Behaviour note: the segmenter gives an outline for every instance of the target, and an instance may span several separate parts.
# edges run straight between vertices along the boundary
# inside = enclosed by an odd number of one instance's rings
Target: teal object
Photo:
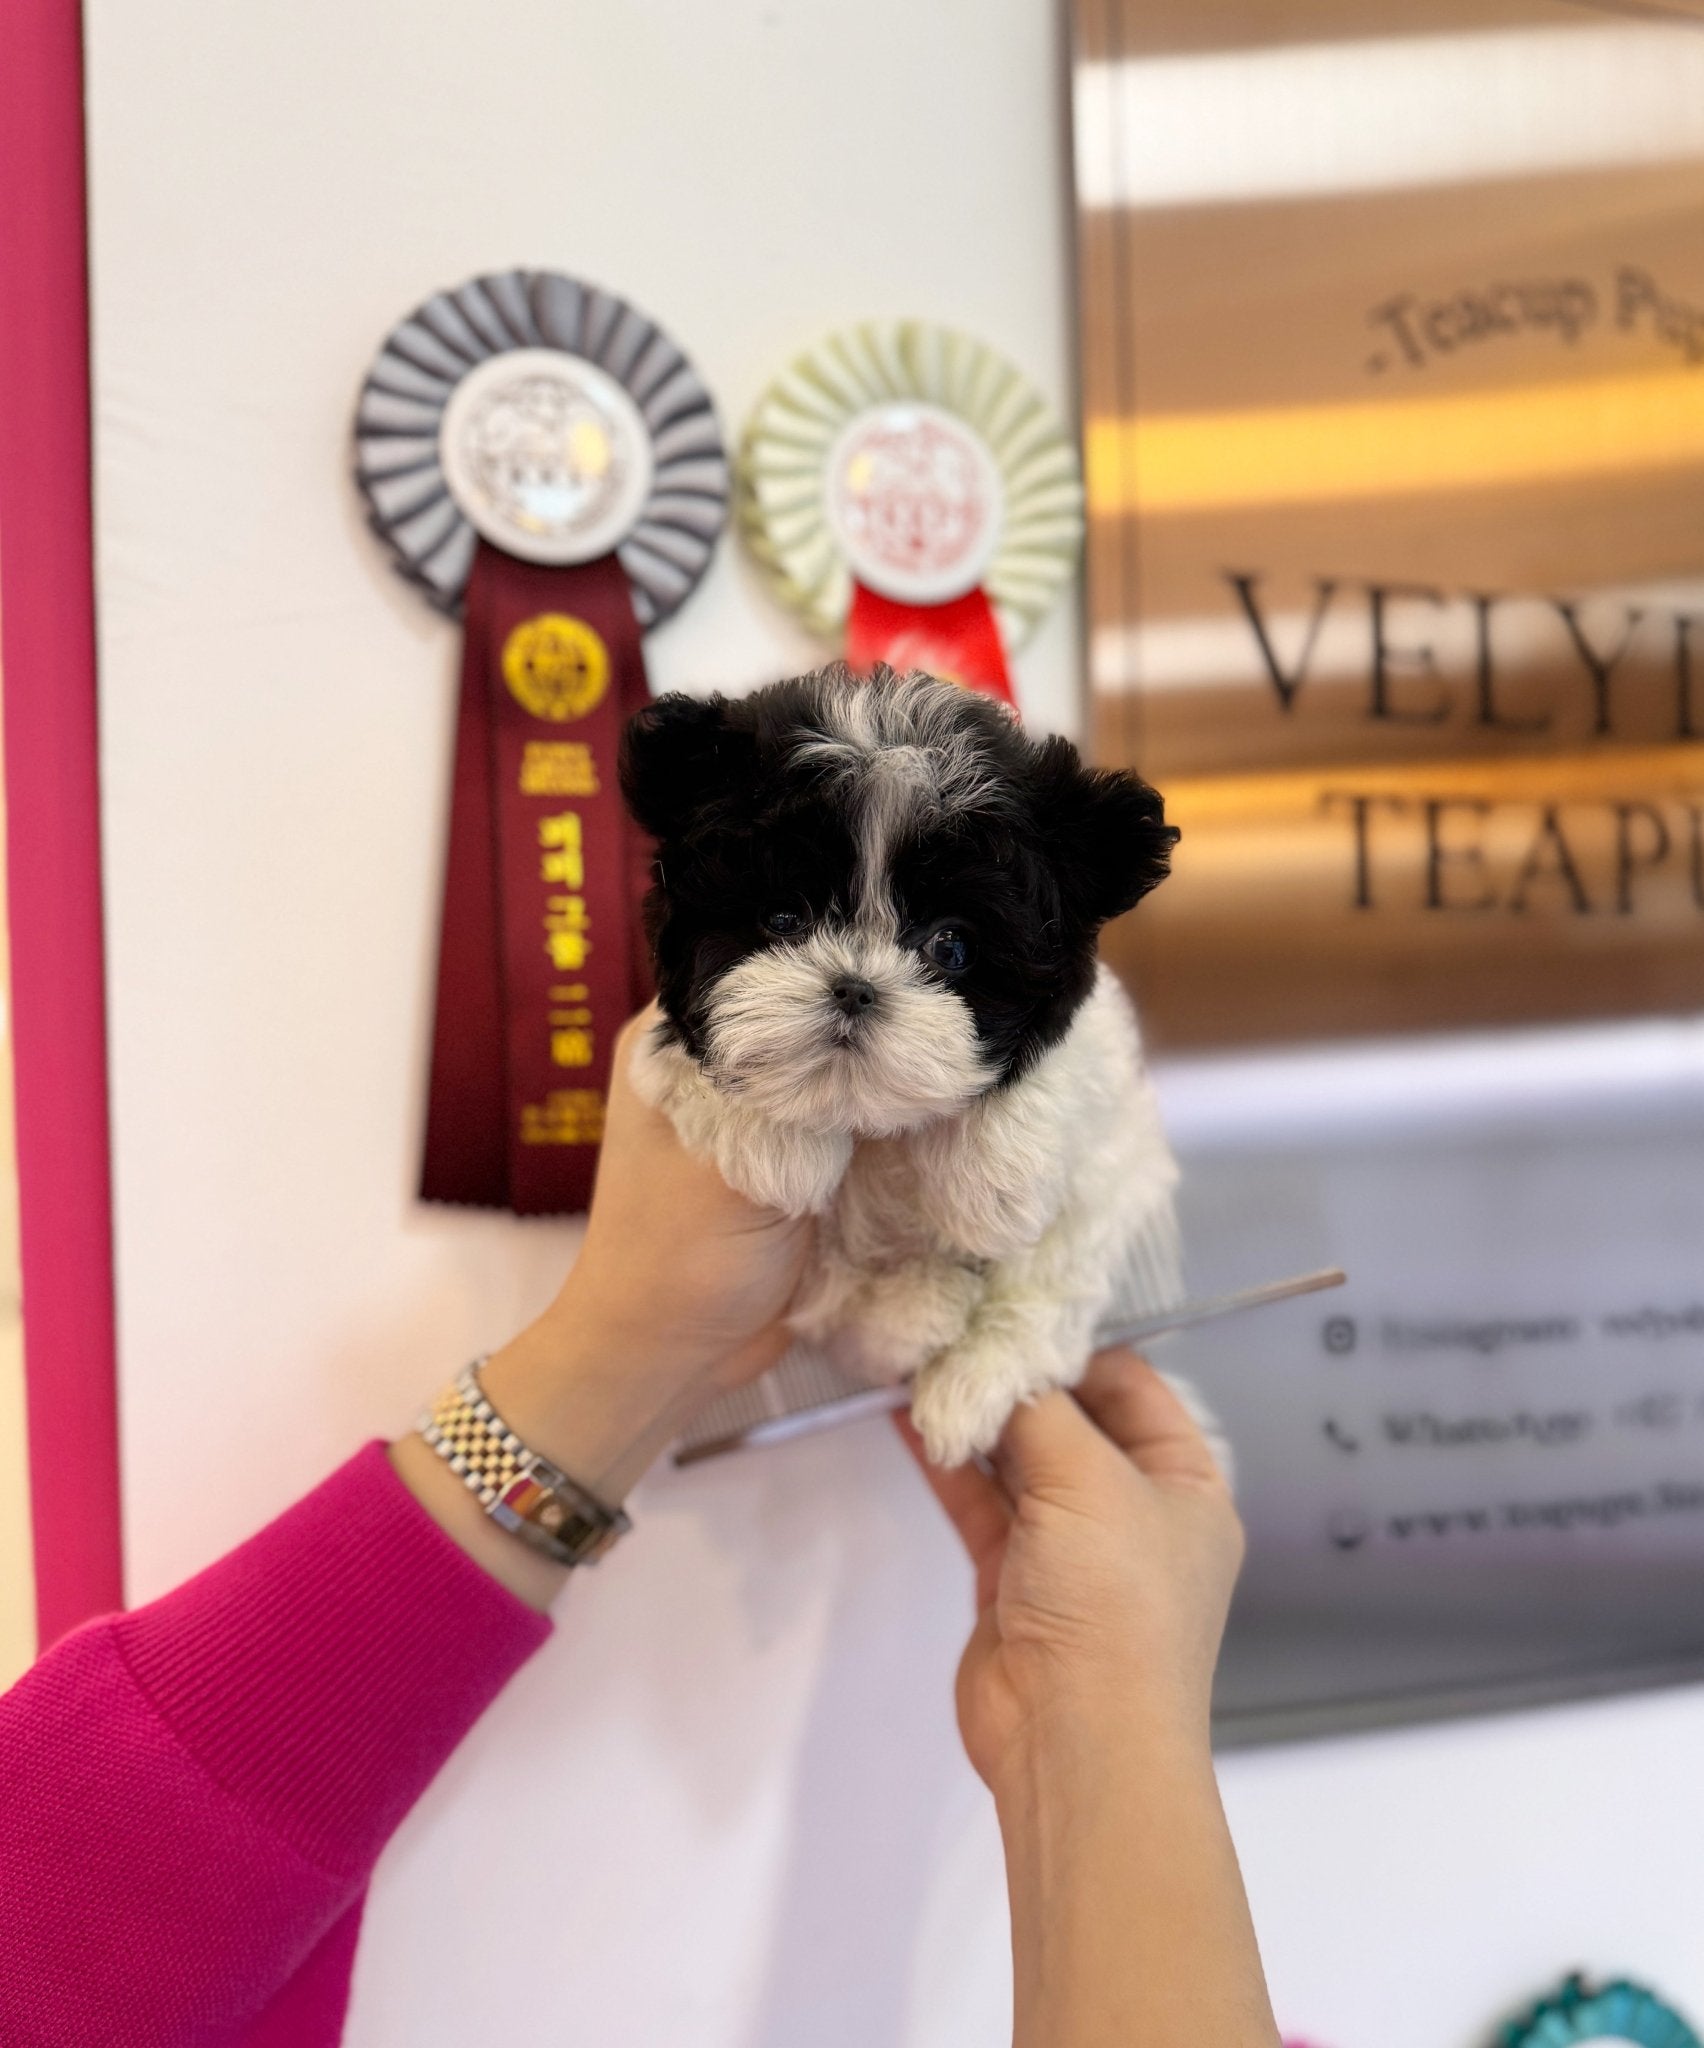
[[[1576,2044],[1609,2041],[1632,2042],[1643,2048],[1704,2048],[1696,2031],[1677,2013],[1640,1985],[1622,1979],[1592,1991],[1578,1975],[1569,1978],[1559,1992],[1540,2002],[1529,2013],[1507,2026],[1498,2037],[1498,2048],[1576,2048]]]

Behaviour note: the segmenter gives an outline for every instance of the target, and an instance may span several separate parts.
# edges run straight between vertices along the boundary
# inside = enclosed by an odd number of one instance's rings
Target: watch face
[[[625,1511],[605,1507],[546,1461],[528,1453],[525,1466],[506,1483],[491,1512],[503,1525],[567,1564],[595,1563],[631,1525]]]
[[[492,544],[525,560],[555,564],[585,562],[614,551],[638,523],[652,488],[654,468],[650,438],[636,404],[615,379],[584,359],[560,350],[528,348],[491,356],[461,379],[445,408],[440,429],[440,460],[450,492],[472,525]]]

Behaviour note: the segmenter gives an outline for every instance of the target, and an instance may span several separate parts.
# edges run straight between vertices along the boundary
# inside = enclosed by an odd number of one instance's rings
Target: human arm
[[[976,1572],[977,1619],[960,1668],[956,1700],[965,1749],[994,1795],[1007,1860],[1014,1961],[1014,2048],[1111,2048],[1188,2042],[1191,2048],[1274,2048],[1277,2039],[1251,1921],[1213,1773],[1208,1724],[1212,1676],[1243,1540],[1229,1494],[1195,1423],[1161,1378],[1128,1353],[1099,1355],[1075,1395],[1053,1392],[1015,1414],[996,1456],[997,1477],[974,1466],[924,1471],[962,1537]]]
[[[802,1272],[810,1240],[810,1224],[758,1208],[728,1187],[712,1163],[686,1153],[665,1116],[639,1099],[628,1079],[636,1042],[655,1014],[647,1011],[627,1025],[618,1045],[595,1193],[580,1254],[554,1300],[536,1320],[489,1358],[481,1373],[482,1390],[510,1429],[609,1505],[617,1505],[647,1466],[707,1399],[760,1373],[779,1358],[789,1340],[782,1319]],[[568,1573],[493,1524],[457,1477],[417,1435],[393,1446],[393,1465],[427,1511],[470,1556],[530,1606],[546,1608]]]
[[[122,2039],[126,2048],[330,2048],[339,2036],[357,1911],[372,1867],[390,1833],[492,1699],[549,1632],[542,1610],[566,1574],[490,1523],[454,1475],[416,1438],[370,1446],[287,1512],[187,1584],[130,1614],[99,1620],[52,1648],[0,1704],[0,2040],[20,2048]],[[549,1310],[489,1362],[485,1385],[513,1428],[613,1502],[701,1398],[765,1365],[785,1341],[777,1327],[806,1248],[801,1228],[755,1212],[676,1146],[667,1124],[633,1100],[623,1079],[632,1033],[624,1039],[592,1219],[579,1264]]]
[[[548,1623],[484,1573],[419,1509],[373,1443],[252,1538],[161,1599],[88,1625],[54,1645],[0,1702],[0,2040],[25,2048],[120,2039],[131,2048],[227,2048],[273,2038],[299,2048],[327,2048],[338,2039],[358,1909],[375,1859],[406,1811],[504,1684],[548,1634]],[[258,2030],[281,1995],[296,2007],[291,2027],[270,2037]]]

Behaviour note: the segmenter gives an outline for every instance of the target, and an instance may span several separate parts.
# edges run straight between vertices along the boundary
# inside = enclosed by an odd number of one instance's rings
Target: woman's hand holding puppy
[[[712,1163],[688,1154],[665,1115],[639,1098],[631,1081],[635,1048],[657,1013],[650,1009],[627,1023],[617,1046],[594,1199],[581,1252],[556,1298],[535,1321],[489,1358],[481,1384],[507,1425],[609,1503],[616,1503],[710,1396],[755,1377],[779,1358],[790,1340],[783,1319],[809,1252],[812,1224],[758,1208],[728,1187]],[[394,1445],[392,1459],[410,1489],[457,1542],[520,1597],[543,1609],[561,1588],[565,1570],[495,1527],[448,1467],[415,1435]]]
[[[1099,1354],[1074,1395],[1053,1391],[1015,1414],[996,1453],[996,1476],[973,1466],[943,1471],[918,1461],[962,1538],[976,1574],[976,1621],[959,1670],[957,1707],[966,1753],[994,1794],[1006,1847],[1013,1922],[1017,2048],[1106,2048],[1136,2040],[1190,2040],[1198,2048],[1268,2048],[1277,2040],[1247,1909],[1211,1766],[1208,1721],[1213,1670],[1242,1551],[1242,1532],[1225,1483],[1194,1420],[1158,1374],[1128,1352]]]

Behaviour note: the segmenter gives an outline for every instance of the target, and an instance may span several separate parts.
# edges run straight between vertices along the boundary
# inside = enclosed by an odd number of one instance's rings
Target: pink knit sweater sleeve
[[[0,1701],[0,2040],[10,2048],[191,2048],[333,2048],[340,2035],[362,1896],[375,1860],[397,1824],[501,1687],[549,1633],[549,1624],[484,1573],[424,1513],[373,1443],[267,1528],[178,1590],[132,1613],[91,1623],[57,1645]]]

